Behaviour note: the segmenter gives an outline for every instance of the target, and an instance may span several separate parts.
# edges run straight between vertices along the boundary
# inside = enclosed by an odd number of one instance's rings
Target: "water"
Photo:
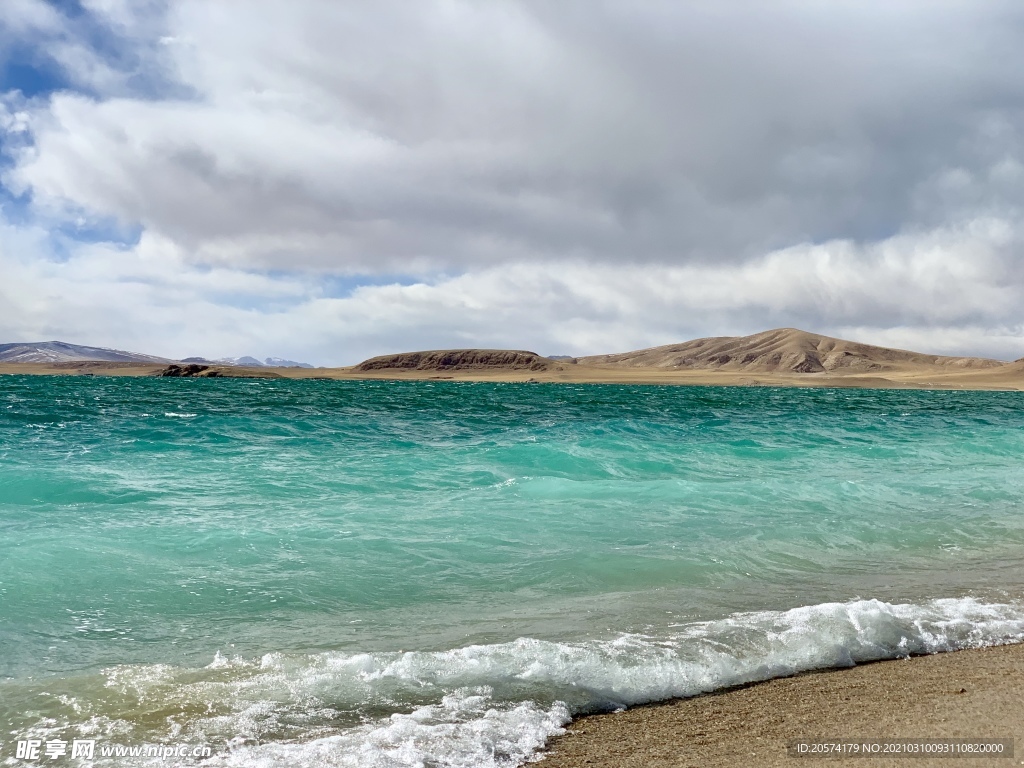
[[[17,739],[92,738],[100,744],[187,743],[212,747],[211,766],[515,766],[529,759],[573,716],[800,671],[904,655],[1024,640],[1024,394],[1013,393],[389,382],[196,380],[0,376],[0,764],[22,764],[12,753]],[[192,765],[195,759],[102,758],[90,765]]]

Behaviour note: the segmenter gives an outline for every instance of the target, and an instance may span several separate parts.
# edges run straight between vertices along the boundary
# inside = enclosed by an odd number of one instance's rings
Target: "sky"
[[[58,340],[173,357],[277,356],[323,365],[348,365],[377,354],[423,349],[489,347],[573,355],[618,352],[712,335],[739,335],[785,326],[932,353],[1024,358],[1024,4],[1017,0],[774,0],[641,0],[376,0],[372,3],[319,0],[4,0],[0,5],[0,342]]]

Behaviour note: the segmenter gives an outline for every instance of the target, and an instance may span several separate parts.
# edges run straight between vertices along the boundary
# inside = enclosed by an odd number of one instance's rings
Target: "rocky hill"
[[[782,328],[741,337],[712,337],[624,353],[592,356],[577,358],[580,365],[610,366],[642,368],[741,371],[764,373],[872,373],[928,367],[954,370],[996,368],[1006,364],[1000,361],[982,358],[937,356],[858,343],[790,328]]]

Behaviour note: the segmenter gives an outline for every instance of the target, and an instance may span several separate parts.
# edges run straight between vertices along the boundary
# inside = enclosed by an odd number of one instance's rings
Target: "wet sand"
[[[951,766],[970,768],[977,766],[1024,765],[1024,645],[1015,645],[868,664],[846,669],[805,674],[691,698],[638,707],[622,712],[581,718],[570,725],[567,734],[554,740],[538,768],[714,768],[720,766],[786,766],[790,768],[848,765],[858,768]],[[1015,757],[943,758],[928,757],[815,759],[791,757],[786,746],[794,740],[881,739],[1015,739]]]

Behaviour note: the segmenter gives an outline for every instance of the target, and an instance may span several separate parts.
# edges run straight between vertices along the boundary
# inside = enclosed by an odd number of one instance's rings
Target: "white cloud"
[[[44,32],[52,33],[60,29],[63,25],[62,17],[53,6],[43,0],[9,0],[4,4],[3,13],[3,30],[10,35],[23,35]]]
[[[733,260],[804,239],[873,238],[920,220],[933,225],[929,196],[963,172],[983,187],[969,199],[954,189],[949,192],[960,204],[1000,204],[1020,192],[1019,179],[1003,185],[977,175],[1001,162],[1020,163],[1020,89],[1007,72],[1024,63],[1024,49],[1002,29],[1005,15],[1022,15],[1001,2],[935,11],[930,4],[842,6],[824,15],[801,3],[782,3],[771,13],[729,5],[725,11],[657,3],[644,8],[543,6],[512,2],[345,5],[266,2],[252,4],[243,16],[230,5],[183,0],[147,17],[118,2],[93,4],[137,67],[116,69],[100,56],[89,62],[62,58],[67,71],[88,79],[99,98],[60,93],[36,111],[36,151],[8,176],[44,203],[81,206],[136,222],[187,247],[196,260],[347,271],[458,268],[518,259],[585,257],[617,261]],[[181,99],[125,92],[129,76],[141,72],[175,78]],[[972,59],[984,45],[991,67]],[[120,82],[104,87],[99,68]],[[68,51],[85,45],[71,36]]]
[[[28,340],[60,335],[65,340],[127,348],[175,357],[198,354],[213,357],[244,353],[298,357],[319,364],[351,364],[374,354],[422,348],[481,346],[531,348],[542,353],[585,354],[618,351],[699,336],[737,333],[783,325],[796,325],[864,340],[936,352],[991,355],[1011,359],[1024,355],[1024,332],[1017,313],[1024,297],[1021,282],[1009,282],[1001,269],[1006,251],[1019,247],[1021,233],[1002,220],[979,220],[968,226],[894,237],[865,247],[844,240],[782,249],[741,265],[625,265],[572,262],[519,262],[406,284],[364,285],[343,296],[326,296],[317,280],[297,274],[287,277],[225,267],[211,268],[190,263],[173,242],[144,235],[137,247],[79,246],[65,262],[23,256],[46,248],[46,235],[7,227],[0,242],[0,270],[13,278],[0,285],[0,329],[7,337]]]
[[[0,131],[9,163],[2,183],[31,200],[24,225],[4,225],[0,333],[13,338],[52,336],[174,355],[270,354],[346,363],[386,349],[483,344],[572,353],[615,351],[709,333],[749,332],[778,324],[912,341],[936,350],[1019,355],[1024,178],[1024,97],[1014,73],[1024,68],[1023,11],[1017,3],[834,3],[826,11],[796,0],[763,7],[749,4],[461,2],[347,4],[253,1],[243,12],[225,2],[89,0],[89,25],[74,24],[43,3],[17,0],[0,10],[0,39],[30,40],[76,87],[28,101],[9,94],[0,110]],[[111,219],[142,236],[137,246],[77,242],[57,233],[108,228]],[[367,284],[342,298],[328,295],[339,276]],[[383,276],[398,274],[410,285],[376,285]]]

